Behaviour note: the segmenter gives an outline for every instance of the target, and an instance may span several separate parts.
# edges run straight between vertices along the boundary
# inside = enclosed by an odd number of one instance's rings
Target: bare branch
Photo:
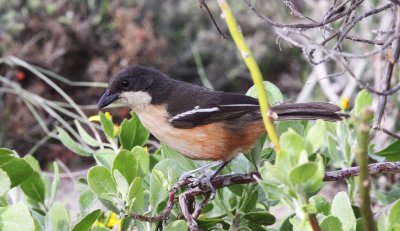
[[[203,207],[207,204],[209,197],[210,189],[202,189],[198,187],[190,188],[179,195],[179,202],[183,210],[183,215],[192,227],[196,227],[195,220],[199,215]],[[176,183],[172,188],[170,192],[166,207],[160,215],[156,216],[147,216],[134,213],[128,213],[124,216],[143,221],[156,222],[168,219],[171,213],[174,204],[178,201],[176,197],[179,188],[189,185],[193,181],[186,179],[185,181]],[[221,175],[214,178],[212,182],[215,188],[217,189],[237,184],[244,184],[255,183],[257,179],[261,179],[261,173],[255,172],[244,174],[233,174]],[[369,174],[372,175],[383,173],[396,173],[400,172],[400,162],[384,162],[382,163],[376,163],[368,165]],[[359,167],[350,167],[352,168],[326,172],[324,177],[324,181],[338,181],[359,175]],[[185,204],[197,195],[204,195],[205,198],[192,214],[187,204]]]

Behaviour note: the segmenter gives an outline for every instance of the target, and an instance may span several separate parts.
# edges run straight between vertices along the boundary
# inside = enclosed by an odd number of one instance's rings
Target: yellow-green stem
[[[376,226],[371,209],[371,202],[369,193],[370,187],[370,182],[368,166],[368,155],[369,135],[371,127],[371,121],[373,117],[373,112],[369,108],[365,108],[361,113],[360,118],[355,121],[355,125],[357,133],[357,139],[358,145],[355,151],[356,152],[359,168],[359,188],[361,200],[361,209],[360,211],[363,218],[364,230],[367,231],[376,231]]]
[[[260,70],[248,46],[245,41],[244,37],[239,28],[236,21],[234,16],[228,4],[225,0],[218,0],[219,5],[222,11],[222,16],[225,20],[229,29],[231,35],[237,47],[240,52],[242,57],[248,68],[258,93],[258,98],[262,114],[263,121],[269,138],[274,145],[274,149],[278,152],[280,149],[278,137],[272,120],[269,114],[269,105],[263,83],[263,78]]]

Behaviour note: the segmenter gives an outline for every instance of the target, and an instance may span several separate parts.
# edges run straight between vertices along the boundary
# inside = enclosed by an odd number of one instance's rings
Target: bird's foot
[[[215,197],[216,193],[216,189],[212,182],[212,181],[215,177],[215,175],[213,171],[211,174],[208,174],[203,177],[200,181],[199,188],[201,188],[203,190],[208,191],[208,190],[210,191],[210,195],[209,200],[213,200]]]
[[[215,176],[215,172],[213,171],[206,171],[201,175],[196,178],[192,178],[190,179],[191,183],[188,184],[188,187],[194,188],[197,187],[204,191],[210,191],[211,195],[210,196],[210,200],[214,199],[214,198],[216,194],[216,188],[213,186],[212,181],[213,180]]]

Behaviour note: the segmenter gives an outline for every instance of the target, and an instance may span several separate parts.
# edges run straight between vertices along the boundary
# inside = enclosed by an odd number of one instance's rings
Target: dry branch
[[[194,181],[192,180],[186,179],[177,183],[173,186],[170,192],[167,204],[163,212],[157,216],[146,216],[133,213],[127,214],[124,216],[143,221],[154,222],[168,219],[171,213],[174,204],[179,200],[180,205],[184,216],[188,223],[188,226],[192,228],[191,230],[196,230],[195,220],[200,214],[202,208],[207,204],[210,191],[210,189],[206,188],[202,189],[198,187],[191,188],[178,195],[177,194],[179,189],[188,185]],[[245,184],[254,183],[262,177],[258,171],[245,174],[230,174],[217,176],[212,180],[213,186],[217,189],[237,184]],[[372,175],[383,173],[396,173],[400,172],[400,162],[384,162],[382,163],[376,163],[368,165],[369,174]],[[324,181],[337,181],[342,180],[359,175],[359,167],[352,167],[350,168],[334,171],[330,171],[325,173]],[[197,207],[193,213],[190,212],[191,199],[199,195],[203,195],[205,198],[201,204]]]

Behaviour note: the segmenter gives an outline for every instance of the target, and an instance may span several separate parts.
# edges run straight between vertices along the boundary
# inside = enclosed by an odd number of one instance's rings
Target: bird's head
[[[163,87],[168,81],[169,78],[156,69],[137,65],[133,65],[125,68],[115,75],[110,81],[106,91],[104,92],[97,105],[99,109],[103,108],[116,101],[121,102],[132,108],[138,105],[143,105],[155,102],[155,97],[159,97],[158,95],[160,91],[166,91],[165,87]]]

